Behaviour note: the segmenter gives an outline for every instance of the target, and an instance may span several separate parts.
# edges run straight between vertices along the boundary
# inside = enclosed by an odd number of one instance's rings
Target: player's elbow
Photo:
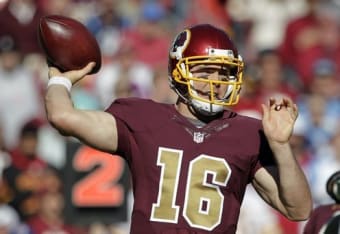
[[[300,207],[299,209],[295,209],[294,211],[289,212],[289,214],[287,216],[288,219],[292,221],[303,221],[307,220],[310,216],[312,212],[312,206],[307,206],[302,208]]]
[[[308,219],[310,215],[308,214],[303,214],[299,215],[296,215],[287,217],[290,221],[294,221],[298,222],[307,220]]]
[[[56,129],[63,135],[65,136],[69,136],[71,134],[70,129],[71,131],[70,125],[71,127],[70,118],[70,114],[66,112],[52,112],[54,113],[49,113],[47,114],[47,118],[50,124]]]

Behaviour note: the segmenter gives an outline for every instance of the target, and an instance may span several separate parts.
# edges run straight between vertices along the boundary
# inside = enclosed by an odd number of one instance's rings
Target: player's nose
[[[212,80],[218,80],[219,79],[219,75],[218,71],[216,71],[214,72],[209,75],[209,79]]]
[[[215,81],[219,81],[220,80],[219,76],[219,72],[218,71],[211,73],[209,76],[209,80]],[[220,83],[215,82],[211,83],[217,88],[221,87],[220,86]]]

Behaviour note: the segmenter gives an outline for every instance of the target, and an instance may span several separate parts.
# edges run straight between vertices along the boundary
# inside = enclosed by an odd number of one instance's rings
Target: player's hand
[[[265,135],[270,143],[276,143],[283,144],[288,143],[291,135],[292,135],[295,122],[298,116],[298,109],[296,104],[292,102],[292,100],[288,98],[283,98],[279,101],[273,98],[269,99],[269,105],[262,104],[263,116],[262,122]]]
[[[83,78],[88,74],[91,72],[95,65],[95,63],[94,62],[90,62],[83,68],[78,70],[68,71],[63,73],[58,69],[55,67],[49,67],[48,73],[48,77],[50,78],[54,76],[62,76],[69,79],[72,83],[73,84],[74,84]]]

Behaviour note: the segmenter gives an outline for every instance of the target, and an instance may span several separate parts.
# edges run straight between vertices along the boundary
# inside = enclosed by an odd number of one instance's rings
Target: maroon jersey
[[[304,234],[315,234],[324,233],[324,230],[328,228],[327,227],[328,223],[332,220],[332,218],[338,215],[340,215],[340,205],[334,204],[331,204],[327,205],[323,205],[318,207],[314,210],[307,223],[304,229]]]
[[[165,234],[180,233],[235,233],[241,204],[247,184],[252,180],[257,169],[265,164],[272,162],[272,155],[261,129],[262,124],[259,120],[238,115],[233,112],[225,111],[222,117],[215,120],[200,128],[178,113],[173,105],[156,103],[150,100],[129,98],[117,100],[106,110],[116,118],[118,133],[118,149],[117,153],[126,159],[129,165],[133,180],[134,202],[131,227],[131,233]]]

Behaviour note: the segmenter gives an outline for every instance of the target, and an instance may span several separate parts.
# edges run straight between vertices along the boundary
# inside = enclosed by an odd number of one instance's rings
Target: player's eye
[[[235,76],[231,76],[230,71],[229,69],[222,69],[220,70],[219,71],[219,79],[222,81],[228,81],[233,80],[233,77]]]
[[[209,76],[215,73],[219,74],[218,75],[218,79],[221,81],[231,81],[235,80],[236,76],[235,75],[236,70],[229,66],[211,65],[206,66],[200,65],[195,65],[190,68],[190,72],[191,71],[193,76],[197,78],[205,79],[209,79]]]
[[[195,77],[207,79],[209,78],[209,74],[210,76],[211,74],[207,72],[195,72],[194,75]]]
[[[219,80],[222,81],[228,81],[229,80],[228,76],[221,75],[223,76],[219,75]]]

